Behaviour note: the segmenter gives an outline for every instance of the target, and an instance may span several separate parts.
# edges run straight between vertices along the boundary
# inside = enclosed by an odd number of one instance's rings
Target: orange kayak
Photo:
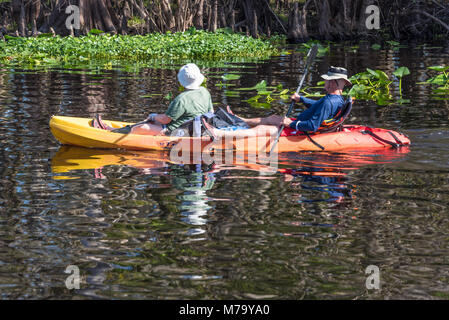
[[[50,128],[53,135],[61,144],[92,148],[121,149],[134,150],[164,150],[178,148],[182,150],[201,151],[205,149],[224,150],[233,149],[237,151],[254,152],[269,152],[274,141],[274,137],[250,137],[235,139],[228,139],[221,141],[213,141],[207,136],[197,138],[187,137],[179,137],[116,133],[92,127],[90,118],[82,118],[62,116],[53,116],[50,121]],[[274,151],[278,153],[285,152],[310,151],[331,151],[352,150],[379,149],[411,145],[408,137],[395,131],[358,125],[345,125],[341,131],[321,134],[281,136]],[[133,123],[103,120],[110,127],[119,128]]]

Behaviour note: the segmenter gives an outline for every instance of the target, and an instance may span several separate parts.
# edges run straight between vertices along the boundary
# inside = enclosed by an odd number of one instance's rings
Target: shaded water
[[[172,163],[165,153],[100,150],[60,146],[51,135],[47,122],[53,114],[86,117],[101,113],[105,119],[139,120],[150,112],[163,112],[168,104],[166,93],[178,94],[175,65],[170,69],[143,69],[135,73],[119,70],[60,70],[32,71],[1,69],[0,78],[0,277],[0,294],[3,299],[77,298],[192,299],[272,298],[277,299],[332,299],[449,298],[448,221],[449,151],[449,102],[432,95],[431,87],[414,84],[429,77],[427,66],[449,64],[449,46],[438,48],[426,46],[375,51],[363,46],[356,50],[340,45],[331,47],[330,55],[316,61],[306,82],[313,86],[330,65],[348,66],[350,74],[363,71],[367,67],[391,72],[399,66],[408,66],[412,74],[403,80],[403,93],[409,104],[380,107],[371,102],[358,101],[348,122],[388,128],[408,134],[413,144],[410,149],[355,153],[327,153],[309,152],[281,155],[279,169],[239,163],[225,166],[183,165]],[[250,87],[262,80],[294,90],[301,74],[302,60],[299,52],[256,63],[231,63],[203,68],[216,106],[231,104],[235,112],[248,116],[262,116],[271,113],[285,113],[287,102],[274,102],[271,109],[255,108],[241,101],[255,95],[254,91],[236,91],[240,87]],[[66,290],[64,269],[69,265],[78,265],[82,276],[81,290]],[[366,290],[365,267],[377,264],[381,273],[381,290]],[[220,76],[230,72],[241,75],[240,79],[226,82]],[[398,84],[394,82],[394,94],[398,97]]]

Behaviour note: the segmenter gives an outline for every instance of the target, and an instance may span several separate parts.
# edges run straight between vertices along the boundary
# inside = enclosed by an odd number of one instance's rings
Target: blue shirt
[[[327,94],[326,96],[317,101],[315,100],[306,98],[301,96],[300,100],[308,109],[299,114],[296,120],[290,124],[290,128],[297,130],[304,131],[314,132],[318,130],[318,129],[325,120],[331,119],[334,117],[344,104],[344,98],[340,95],[333,95]]]

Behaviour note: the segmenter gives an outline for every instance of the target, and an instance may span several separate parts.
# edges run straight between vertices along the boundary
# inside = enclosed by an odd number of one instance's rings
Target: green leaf
[[[381,45],[377,44],[374,44],[370,47],[374,50],[380,50],[381,49]]]
[[[401,78],[405,75],[409,75],[410,74],[410,70],[406,67],[401,67],[397,69],[393,72],[393,76],[394,75],[397,77]]]
[[[428,83],[440,85],[445,85],[448,80],[447,77],[446,78],[444,74],[440,74],[436,76],[427,80]]]
[[[96,35],[100,34],[105,33],[105,32],[98,29],[92,28],[94,29],[92,29],[87,33],[90,34]]]
[[[428,69],[435,70],[441,72],[443,72],[449,69],[449,66],[430,66],[432,67],[428,67]]]
[[[225,80],[235,80],[240,79],[241,76],[236,74],[226,74],[222,76],[222,79]]]
[[[267,87],[266,82],[267,81],[263,80],[262,81],[255,85],[254,88],[255,89],[258,91],[264,91],[266,88]]]
[[[389,80],[389,76],[384,72],[380,70],[376,70],[378,73],[381,81],[386,82],[390,81]]]
[[[399,42],[393,41],[388,41],[386,42],[392,46],[398,46],[401,44]]]
[[[389,100],[389,97],[385,95],[380,95],[375,98],[377,98],[376,101],[377,104],[382,106],[387,105],[391,103]]]
[[[350,95],[353,96],[359,95],[366,94],[366,86],[364,85],[358,85],[356,84],[355,86],[354,84],[349,92]]]
[[[378,79],[380,78],[379,74],[375,71],[369,68],[366,68],[367,71],[373,76]]]

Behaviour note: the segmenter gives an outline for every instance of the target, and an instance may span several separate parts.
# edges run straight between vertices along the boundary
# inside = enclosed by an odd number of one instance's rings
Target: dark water
[[[375,51],[362,46],[355,50],[343,45],[331,47],[330,55],[317,60],[307,79],[307,85],[314,85],[330,65],[347,66],[351,74],[370,68],[378,68],[390,73],[399,66],[408,66],[412,74],[404,78],[403,95],[412,102],[381,107],[372,102],[357,101],[349,122],[393,129],[408,134],[413,144],[410,149],[355,153],[327,153],[309,152],[281,155],[278,171],[262,165],[235,164],[226,166],[182,165],[170,162],[166,154],[61,147],[51,135],[48,124],[52,114],[87,117],[100,113],[107,119],[139,120],[150,112],[163,112],[168,104],[165,95],[179,93],[175,69],[144,69],[134,73],[120,70],[79,70],[72,72],[61,70],[32,71],[1,69],[0,80],[0,291],[2,299],[108,298],[129,299],[418,299],[445,299],[449,297],[449,249],[448,244],[449,214],[449,101],[433,95],[430,87],[415,84],[428,78],[427,66],[449,64],[448,44],[442,47],[425,46]],[[285,103],[274,102],[271,109],[255,108],[241,101],[255,95],[254,91],[236,92],[235,88],[252,86],[262,80],[294,90],[301,74],[302,62],[300,54],[294,53],[258,63],[232,63],[209,67],[202,63],[216,106],[230,104],[239,115],[256,116],[285,112]],[[78,265],[82,277],[80,290],[68,290],[65,285],[67,265]],[[380,268],[380,290],[367,290],[365,268],[374,264]],[[241,75],[241,79],[225,82],[220,76],[231,72]],[[392,85],[394,96],[398,97],[398,85],[397,81]]]

